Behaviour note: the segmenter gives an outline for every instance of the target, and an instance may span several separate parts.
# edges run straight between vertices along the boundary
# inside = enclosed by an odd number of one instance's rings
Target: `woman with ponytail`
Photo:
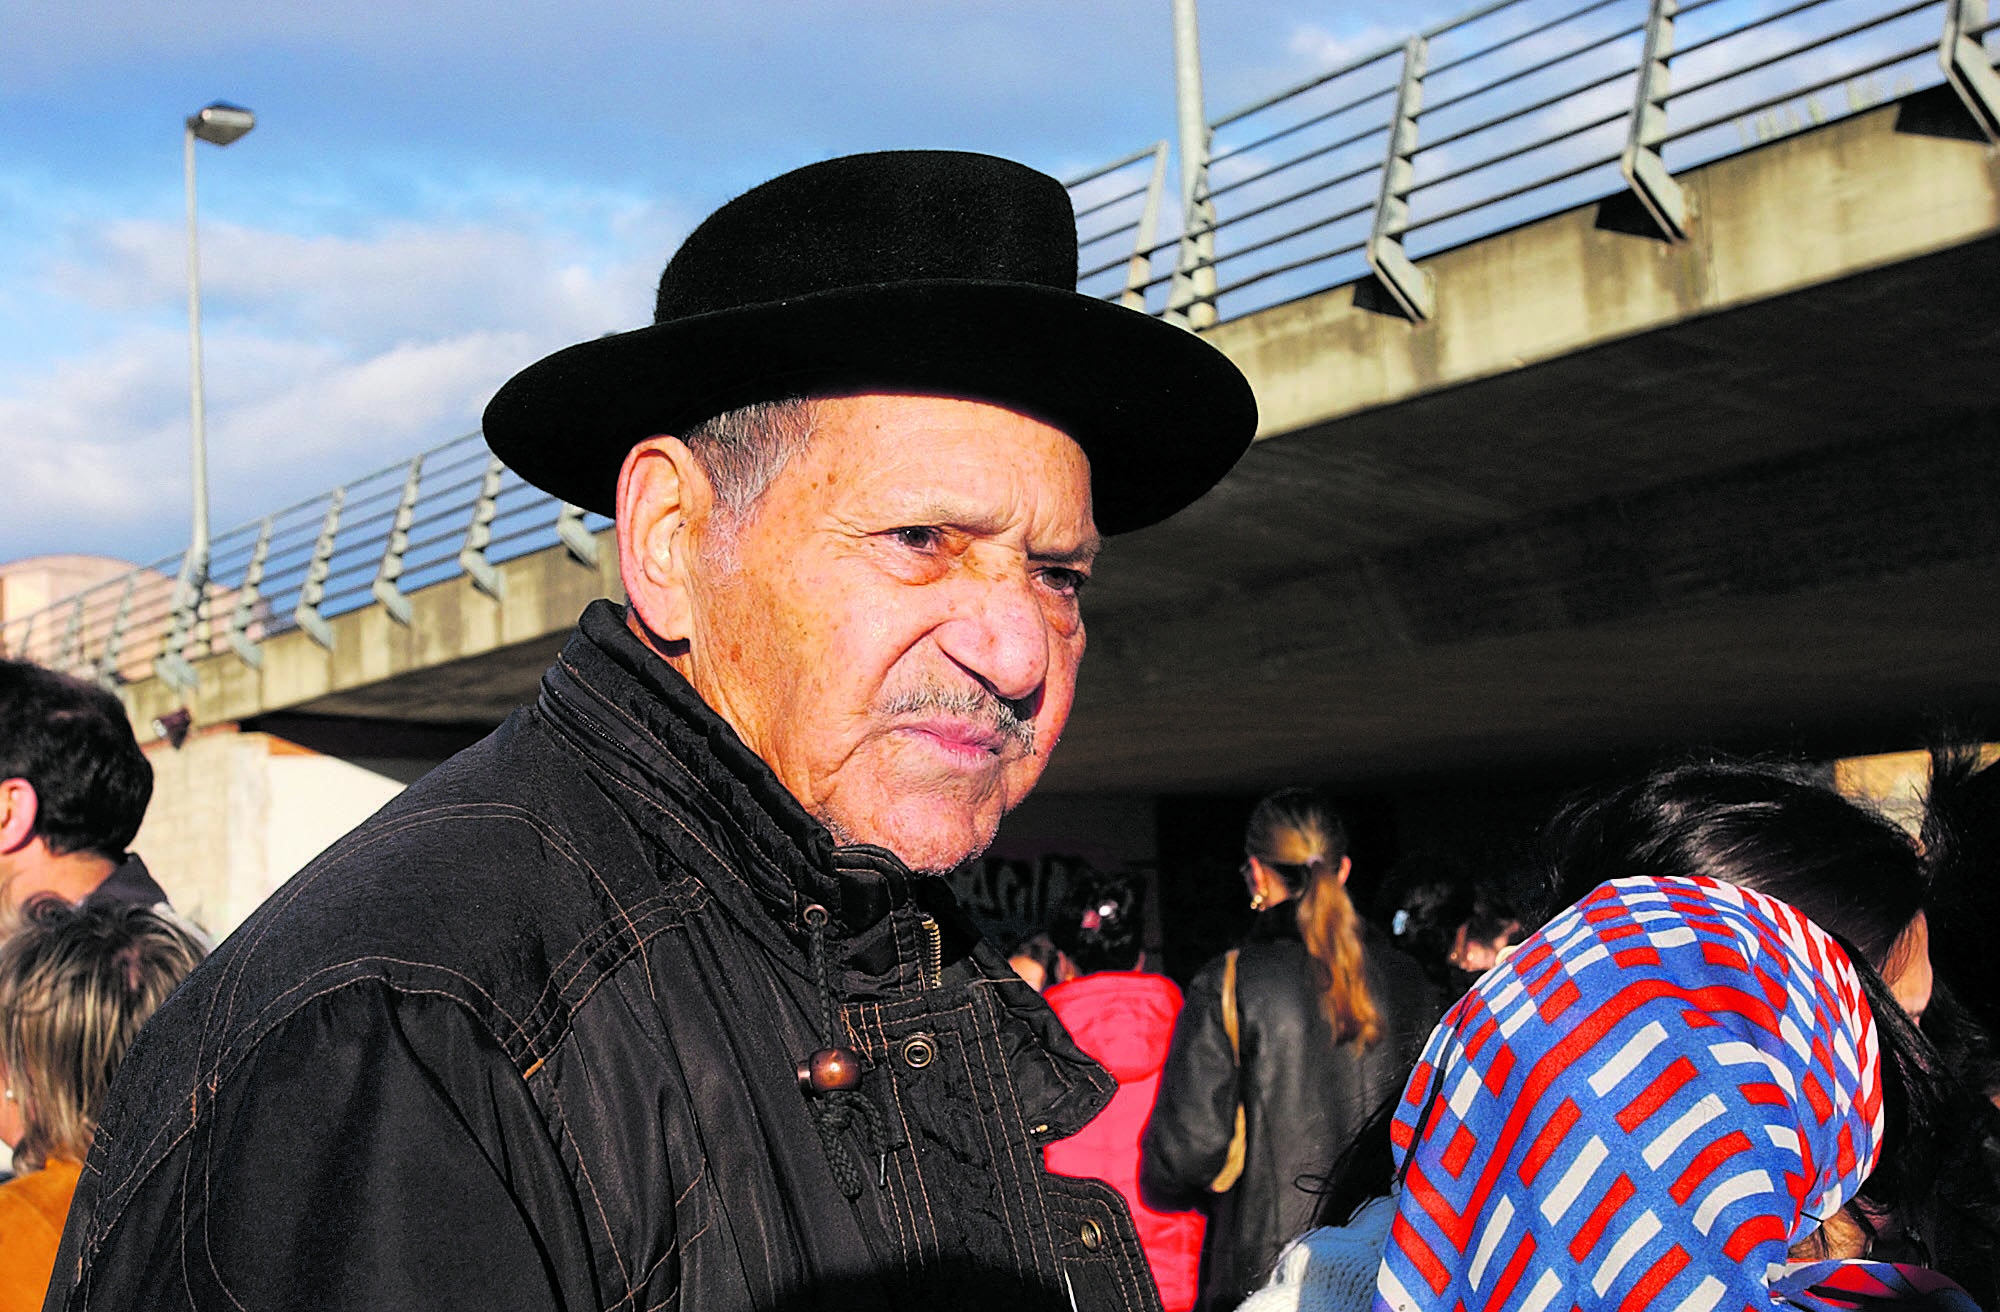
[[[1153,1114],[1143,1138],[1142,1190],[1153,1207],[1199,1207],[1208,1214],[1196,1310],[1232,1308],[1265,1277],[1283,1245],[1308,1227],[1319,1199],[1315,1187],[1370,1115],[1399,1090],[1442,1007],[1423,971],[1357,913],[1345,889],[1351,867],[1345,830],[1329,805],[1309,789],[1288,789],[1263,798],[1249,820],[1242,873],[1256,919],[1244,944],[1201,968],[1188,987]]]

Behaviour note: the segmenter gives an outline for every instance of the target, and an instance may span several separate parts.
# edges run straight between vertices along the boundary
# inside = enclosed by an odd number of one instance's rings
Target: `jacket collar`
[[[826,827],[810,816],[767,766],[673,668],[629,629],[624,608],[602,599],[587,607],[574,634],[544,679],[539,708],[557,727],[582,738],[607,766],[633,776],[649,794],[664,791],[684,801],[736,851],[735,870],[773,917],[798,932],[804,907],[819,902],[849,934],[863,930],[908,896],[914,876],[894,854],[873,846],[836,847]]]
[[[601,767],[624,775],[639,796],[673,799],[729,856],[710,891],[731,904],[748,893],[789,935],[804,956],[803,910],[816,901],[831,912],[843,975],[837,989],[842,997],[880,996],[878,990],[920,986],[909,926],[888,913],[911,903],[936,925],[943,959],[977,975],[1004,1011],[1003,1040],[1024,1107],[1055,1138],[1076,1132],[1108,1102],[1117,1085],[1070,1037],[1047,1007],[988,945],[942,879],[916,877],[892,852],[870,845],[835,846],[826,828],[810,816],[724,720],[702,701],[684,679],[626,627],[624,608],[599,600],[585,610],[575,634],[544,678],[538,709],[551,725]],[[658,811],[633,810],[639,825],[659,828]]]
[[[1297,920],[1299,899],[1294,897],[1257,913],[1245,940],[1250,943],[1288,940],[1300,940],[1302,936]]]

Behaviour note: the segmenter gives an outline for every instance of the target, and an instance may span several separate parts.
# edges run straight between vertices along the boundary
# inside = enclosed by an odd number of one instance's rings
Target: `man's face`
[[[788,463],[740,525],[709,521],[699,529],[689,585],[692,632],[680,669],[837,841],[878,843],[920,870],[946,870],[985,849],[1001,817],[1033,788],[1067,719],[1085,639],[1078,596],[1097,549],[1086,456],[1061,430],[1002,407],[960,399],[893,394],[822,399],[809,447]]]

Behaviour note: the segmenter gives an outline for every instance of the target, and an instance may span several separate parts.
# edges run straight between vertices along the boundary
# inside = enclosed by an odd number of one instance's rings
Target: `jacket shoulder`
[[[376,980],[392,991],[441,996],[469,1012],[524,1067],[560,1030],[566,994],[613,967],[700,892],[665,878],[657,843],[648,843],[569,752],[527,710],[416,783],[288,880],[200,966],[162,1015],[212,1058],[256,1043],[258,1035],[313,998],[349,984]]]

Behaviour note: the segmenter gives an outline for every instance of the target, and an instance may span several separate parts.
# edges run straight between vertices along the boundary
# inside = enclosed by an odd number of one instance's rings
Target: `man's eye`
[[[1059,567],[1050,567],[1042,570],[1041,575],[1044,581],[1053,591],[1066,596],[1075,596],[1081,593],[1089,581],[1089,575],[1081,570]]]
[[[891,535],[899,544],[916,551],[925,552],[935,551],[942,543],[943,532],[937,528],[929,526],[909,526],[893,530]]]

